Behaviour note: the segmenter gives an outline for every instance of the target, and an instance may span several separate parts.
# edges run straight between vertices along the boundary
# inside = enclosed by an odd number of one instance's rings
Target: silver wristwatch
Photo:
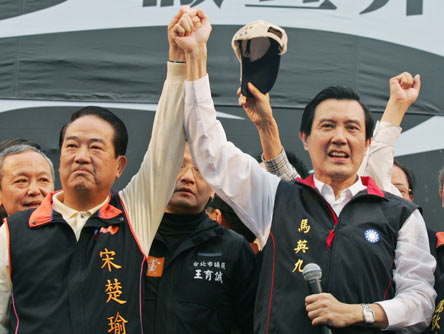
[[[365,324],[368,325],[373,325],[375,321],[375,317],[373,309],[367,304],[361,304],[362,308],[362,312]]]

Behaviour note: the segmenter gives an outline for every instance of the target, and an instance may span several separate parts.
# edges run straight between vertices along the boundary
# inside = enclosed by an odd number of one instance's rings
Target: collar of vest
[[[53,196],[60,191],[48,194],[42,202],[41,205],[34,210],[31,215],[28,222],[30,228],[38,227],[42,225],[46,224],[52,221],[54,212],[53,207]],[[112,195],[108,195],[108,201],[98,211],[98,217],[105,219],[111,219],[116,217],[123,212],[109,203]]]
[[[436,248],[438,248],[444,245],[444,232],[437,232],[436,235],[437,242],[436,243]]]
[[[361,176],[361,183],[367,187],[366,193],[370,195],[373,195],[385,198],[385,195],[383,191],[378,187],[376,183],[371,177],[367,177]],[[316,189],[314,181],[314,177],[315,176],[311,175],[304,179],[298,178],[296,180],[301,183],[309,186],[314,189]]]

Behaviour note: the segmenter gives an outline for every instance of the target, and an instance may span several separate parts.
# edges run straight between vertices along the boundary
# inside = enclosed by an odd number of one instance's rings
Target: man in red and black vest
[[[183,120],[183,104],[176,102],[181,100],[185,73],[175,63],[183,60],[183,53],[170,37],[170,59],[167,76],[155,120],[150,144],[139,171],[125,188],[117,193],[111,190],[113,183],[124,171],[127,162],[125,155],[128,139],[126,127],[120,119],[108,110],[98,107],[85,107],[73,113],[69,123],[62,128],[60,135],[60,178],[63,190],[48,195],[37,209],[20,212],[7,218],[0,230],[0,318],[2,333],[142,333],[141,302],[142,276],[147,267],[146,262],[150,246],[174,188],[176,176],[182,163],[184,143]],[[184,13],[182,9],[172,22],[169,31]],[[165,136],[163,130],[175,136]]]
[[[381,191],[370,177],[358,177],[357,172],[371,140],[373,121],[370,112],[353,89],[337,86],[326,88],[314,97],[304,110],[299,136],[312,161],[314,175],[294,183],[288,183],[262,169],[252,157],[245,154],[228,141],[221,125],[217,120],[210,89],[208,76],[204,71],[185,82],[185,129],[195,163],[204,177],[220,197],[230,205],[245,224],[258,238],[263,248],[263,260],[255,308],[255,333],[319,333],[318,325],[328,325],[337,333],[369,333],[406,331],[417,334],[427,327],[432,315],[434,305],[433,272],[436,262],[430,254],[425,224],[417,206],[397,196]],[[312,261],[322,268],[322,286],[325,293],[310,295],[302,274],[304,266]],[[190,36],[200,37],[201,31],[183,25],[175,37],[179,46],[191,51]],[[202,47],[195,67],[202,68],[206,63],[206,48]],[[249,101],[256,104],[258,112],[268,101]]]

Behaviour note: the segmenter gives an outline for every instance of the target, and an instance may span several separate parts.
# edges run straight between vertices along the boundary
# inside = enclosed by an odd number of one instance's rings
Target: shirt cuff
[[[392,328],[396,328],[400,321],[398,320],[400,319],[402,320],[405,316],[405,311],[401,304],[396,300],[392,299],[383,301],[377,302],[374,303],[377,304],[382,307],[387,317],[388,322],[388,326],[382,330],[387,330]]]
[[[293,182],[296,178],[301,177],[293,166],[292,166],[287,157],[283,147],[281,153],[276,157],[270,160],[265,160],[262,154],[262,159],[264,163],[265,167],[268,172],[277,176],[286,181]]]
[[[278,163],[282,161],[283,160],[285,160],[286,156],[285,150],[284,150],[282,146],[281,151],[281,153],[276,157],[272,159],[268,160],[265,159],[264,154],[264,153],[261,154],[261,158],[262,162],[266,163]]]
[[[167,66],[167,76],[166,80],[170,82],[184,82],[186,77],[186,64],[184,63],[175,63],[168,61]]]
[[[280,154],[274,158],[269,160],[266,160],[263,153],[261,155],[261,159],[265,166],[267,171],[272,172],[276,172],[274,171],[279,170],[279,167],[285,164],[287,160],[288,160],[284,149],[282,148]]]

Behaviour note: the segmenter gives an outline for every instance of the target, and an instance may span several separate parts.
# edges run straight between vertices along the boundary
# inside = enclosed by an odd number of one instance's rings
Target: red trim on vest
[[[375,195],[386,198],[385,197],[384,192],[379,188],[374,180],[370,177],[366,176],[362,176],[361,179],[362,184],[367,187],[367,193],[371,195]],[[304,184],[316,189],[314,181],[314,176],[313,174],[304,179],[298,178],[296,178],[297,181]]]
[[[383,300],[386,300],[387,294],[388,291],[392,283],[393,279],[391,279],[385,291],[384,295]],[[392,260],[392,262],[390,266],[389,271],[391,271],[393,266],[394,260]]]
[[[319,194],[322,198],[329,209],[333,219],[334,225],[334,227],[329,233],[326,240],[326,245],[330,251],[331,247],[335,234],[335,228],[337,224],[338,220],[338,218],[336,214],[332,208],[327,201],[323,198],[321,194]],[[297,182],[298,181],[315,189],[316,189],[314,181],[314,177],[315,176],[311,175],[304,179],[297,178]]]
[[[275,265],[275,259],[276,253],[275,240],[273,235],[271,231],[270,230],[270,235],[272,239],[273,245],[273,257],[272,274],[271,289],[269,302],[269,306],[267,318],[267,324],[266,333],[268,334],[269,332],[269,327],[271,308],[272,300],[274,283]]]
[[[436,248],[438,248],[442,246],[443,244],[444,246],[444,232],[437,232],[436,235],[437,240],[436,244]]]
[[[329,204],[326,201],[327,207],[328,207],[333,218],[334,224],[334,228],[331,230],[330,231],[327,237],[326,244],[329,250],[331,249],[331,247],[335,234],[335,229],[338,222],[338,218],[336,214]]]
[[[316,189],[314,181],[314,176],[312,175],[314,174],[310,175],[306,178],[305,179],[297,178],[295,179],[299,182],[309,186]]]
[[[17,334],[18,333],[19,323],[19,317],[18,317],[15,305],[14,295],[12,291],[11,294],[11,300],[14,313],[17,321],[16,328],[14,332],[14,334]]]
[[[367,188],[367,193],[371,195],[376,195],[385,198],[385,195],[383,191],[378,187],[376,183],[372,178],[367,176],[366,177],[362,176],[361,179],[362,184],[366,186]]]

